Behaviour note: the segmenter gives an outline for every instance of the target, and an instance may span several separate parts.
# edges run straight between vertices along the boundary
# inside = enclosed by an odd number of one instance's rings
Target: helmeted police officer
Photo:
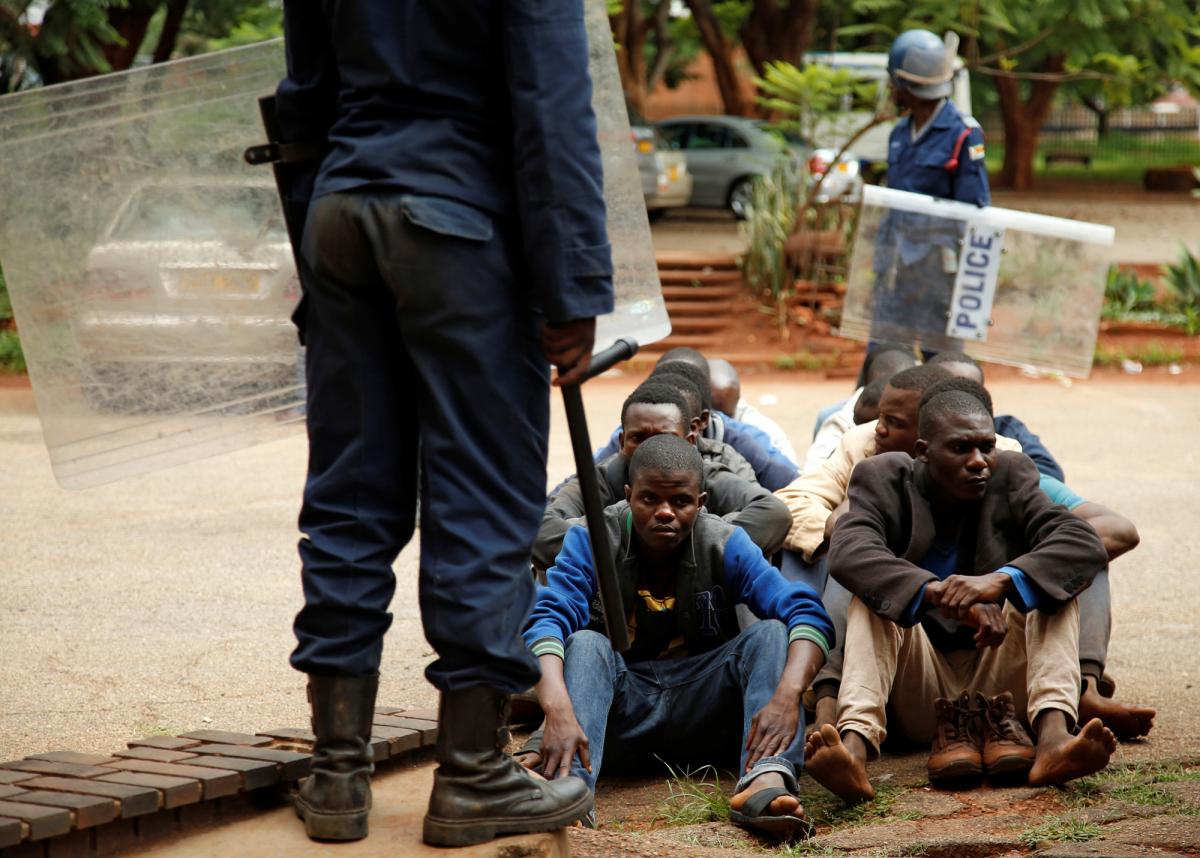
[[[895,38],[887,64],[895,104],[904,113],[889,137],[887,184],[892,188],[986,207],[990,202],[982,129],[972,117],[961,114],[951,99],[957,38],[953,34],[945,41],[927,30],[908,30]],[[903,331],[944,332],[957,264],[961,232],[956,221],[891,210],[879,229],[873,266],[877,276],[872,339],[898,339]]]
[[[558,366],[560,383],[579,379],[591,355],[595,318],[613,308],[612,275],[581,0],[285,0],[288,75],[276,93],[283,141],[319,143],[325,153],[317,166],[293,175],[284,208],[304,223],[299,263],[306,302],[298,317],[307,339],[309,465],[300,520],[304,606],[295,619],[293,666],[307,674],[315,740],[311,777],[302,786],[295,804],[311,838],[349,841],[366,836],[370,805],[371,733],[381,651],[395,585],[392,564],[413,533],[418,490],[421,503],[420,605],[424,632],[437,655],[425,675],[441,691],[435,779],[423,836],[435,845],[464,845],[501,834],[559,829],[591,811],[590,792],[580,779],[537,780],[502,752],[508,695],[535,685],[540,670],[519,636],[534,600],[528,556],[544,507],[549,406],[549,362]]]

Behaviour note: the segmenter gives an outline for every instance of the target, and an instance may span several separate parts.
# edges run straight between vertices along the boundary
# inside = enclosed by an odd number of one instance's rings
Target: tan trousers
[[[865,738],[874,757],[887,734],[886,706],[891,703],[894,732],[915,744],[931,742],[936,732],[935,697],[953,698],[965,691],[994,695],[1006,690],[1012,692],[1017,712],[1025,711],[1030,725],[1047,709],[1062,710],[1073,725],[1077,717],[1081,684],[1078,643],[1080,613],[1076,601],[1063,605],[1055,615],[1034,611],[1025,616],[1008,604],[1004,609],[1009,631],[1000,647],[946,652],[936,650],[920,624],[906,629],[868,609],[856,596],[849,605],[842,681],[838,698],[837,725],[840,734],[850,729]]]

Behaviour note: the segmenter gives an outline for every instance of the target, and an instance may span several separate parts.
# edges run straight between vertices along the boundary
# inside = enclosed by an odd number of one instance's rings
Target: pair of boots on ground
[[[531,774],[504,752],[507,737],[508,695],[487,687],[473,687],[441,694],[435,758],[438,766],[423,829],[424,842],[439,846],[460,846],[483,842],[503,834],[531,833],[561,829],[591,812],[593,797],[582,779],[570,777],[547,782]],[[367,837],[371,800],[370,777],[373,770],[370,740],[379,675],[363,677],[309,676],[308,691],[315,739],[311,776],[302,783],[294,803],[298,815],[304,820],[308,836],[317,840],[347,841]]]
[[[988,776],[1007,780],[1024,777],[1034,765],[1036,753],[1033,741],[1018,718],[1011,692],[1006,692],[989,698],[979,692],[964,692],[957,698],[937,698],[934,704],[937,717],[937,727],[928,763],[930,782],[954,782]]]

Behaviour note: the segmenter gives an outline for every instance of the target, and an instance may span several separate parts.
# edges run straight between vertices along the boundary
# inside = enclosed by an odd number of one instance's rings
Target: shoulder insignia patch
[[[974,161],[983,159],[985,156],[985,145],[981,143],[969,147],[969,158]]]
[[[966,127],[973,128],[981,128],[980,124],[973,115],[962,115],[962,120]]]

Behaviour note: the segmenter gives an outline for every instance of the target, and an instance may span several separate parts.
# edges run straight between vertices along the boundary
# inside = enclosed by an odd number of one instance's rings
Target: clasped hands
[[[1000,571],[980,576],[968,576],[952,575],[944,580],[932,582],[926,585],[922,600],[929,606],[939,608],[943,616],[975,628],[974,638],[977,648],[996,647],[1004,641],[1007,631],[1003,602],[1013,584],[1010,576]]]

